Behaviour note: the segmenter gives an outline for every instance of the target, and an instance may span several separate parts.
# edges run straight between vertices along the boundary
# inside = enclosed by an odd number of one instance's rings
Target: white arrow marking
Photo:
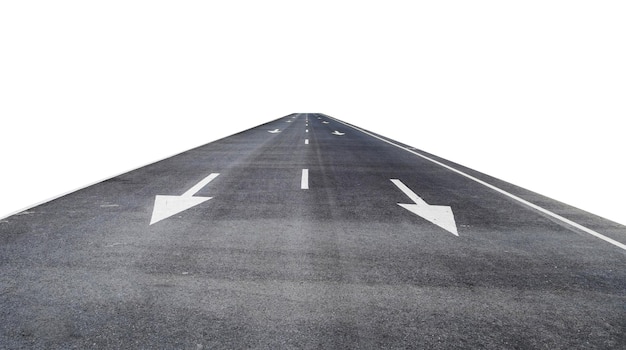
[[[293,122],[290,120],[285,121],[288,123],[289,123]]]
[[[154,206],[150,224],[151,225],[162,220],[202,203],[211,199],[213,197],[194,197],[193,195],[196,193],[220,174],[218,173],[212,173],[180,196],[162,195],[157,195],[155,198]]]
[[[321,123],[325,124],[329,124],[329,122],[328,121],[324,121]]]
[[[275,129],[267,132],[272,133],[277,133],[281,131],[279,129]]]
[[[459,170],[413,150],[390,141],[373,134],[367,131],[346,123],[340,120],[334,119],[336,121],[361,132],[379,140],[404,150],[415,155],[440,166],[467,178],[495,191],[533,209],[560,221],[572,227],[582,231],[613,245],[621,249],[626,250],[626,244],[622,243],[597,232],[562,216],[552,212],[546,209],[515,195]]]
[[[335,130],[332,134],[334,135],[341,136],[345,135],[345,133],[341,133],[341,132]]]
[[[395,179],[390,180],[411,199],[416,204],[404,204],[398,203],[398,205],[425,219],[438,226],[452,233],[457,236],[459,236],[451,207],[447,206],[430,205],[427,203],[399,180]]]

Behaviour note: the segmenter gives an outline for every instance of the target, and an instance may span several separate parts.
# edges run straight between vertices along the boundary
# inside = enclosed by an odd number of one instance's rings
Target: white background
[[[280,1],[60,1],[2,1],[0,7],[0,217],[87,185],[294,112],[321,112],[621,223],[626,223],[623,119],[626,111],[626,6],[623,1]]]

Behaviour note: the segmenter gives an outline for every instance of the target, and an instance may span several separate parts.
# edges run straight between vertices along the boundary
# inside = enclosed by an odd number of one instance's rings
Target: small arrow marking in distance
[[[281,131],[279,129],[276,129],[268,131],[270,133],[277,133]]]
[[[391,181],[411,199],[415,204],[404,204],[398,203],[398,205],[423,218],[457,236],[459,236],[453,213],[451,207],[447,206],[430,205],[422,199],[398,179],[391,179]]]
[[[183,194],[181,196],[163,195],[157,195],[155,198],[154,206],[150,224],[151,225],[176,214],[202,203],[211,199],[213,197],[194,197],[193,195],[196,193],[220,174],[218,173],[212,173]]]
[[[321,123],[325,124],[329,124],[329,122],[328,121],[324,121]]]
[[[335,130],[332,134],[338,136],[342,136],[346,134]]]

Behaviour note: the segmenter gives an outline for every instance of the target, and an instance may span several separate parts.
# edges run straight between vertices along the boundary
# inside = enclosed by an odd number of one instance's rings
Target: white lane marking
[[[338,136],[342,136],[346,134],[341,132],[340,132],[336,130],[331,134]]]
[[[277,133],[281,131],[279,129],[276,129],[268,131],[270,133]]]
[[[328,121],[324,121],[321,123],[325,124],[329,124],[329,122]]]
[[[149,226],[160,221],[211,199],[213,197],[194,197],[193,195],[196,193],[220,174],[218,173],[212,173],[184,193],[180,196],[164,195],[157,195],[155,198],[152,216]]]
[[[183,196],[181,197],[190,197],[197,193],[200,190],[218,176],[219,176],[219,173],[212,173],[206,177],[187,191],[181,195]]]
[[[103,204],[99,206],[102,208],[115,207],[119,207],[119,205],[117,204]]]
[[[396,203],[400,206],[457,236],[459,236],[453,213],[450,206],[430,205],[422,199],[398,179],[390,179],[394,184],[412,200],[416,204],[408,204]]]
[[[309,139],[305,139],[305,145],[308,145],[309,143]]]
[[[391,179],[392,182],[416,204],[422,206],[427,206],[428,204],[409,188],[403,183],[400,180],[396,179]]]
[[[309,189],[308,179],[309,177],[309,170],[307,169],[302,169],[301,184],[301,189]]]
[[[307,129],[304,131],[307,133],[310,131]]]
[[[554,218],[604,241],[624,250],[626,250],[626,245],[613,239],[603,235],[595,231],[557,214],[550,211],[508,192],[452,167],[442,163],[427,156],[385,139],[357,127],[334,118],[329,117],[336,121],[375,138],[413,154],[465,177],[508,197],[538,211]]]

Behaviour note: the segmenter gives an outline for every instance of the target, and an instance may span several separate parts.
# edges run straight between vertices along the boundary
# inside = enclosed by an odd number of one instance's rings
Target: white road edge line
[[[301,185],[301,189],[309,189],[308,179],[309,175],[309,173],[308,169],[302,169]]]
[[[571,226],[587,233],[597,238],[601,239],[626,251],[626,245],[606,236],[550,211],[499,188],[470,175],[445,164],[438,161],[427,156],[385,139],[357,127],[334,118],[330,117],[334,120],[347,126],[387,143],[397,147],[422,158],[445,168],[487,187],[536,210],[563,222]]]

